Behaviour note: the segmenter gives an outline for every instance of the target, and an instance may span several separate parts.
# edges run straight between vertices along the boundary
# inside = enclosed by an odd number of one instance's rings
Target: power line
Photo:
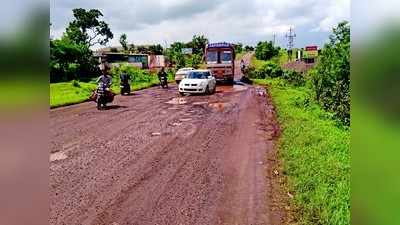
[[[292,50],[294,46],[294,40],[296,36],[296,34],[292,28],[293,27],[291,27],[290,26],[289,33],[284,36],[288,39],[288,46],[287,44],[288,49],[288,53],[289,59],[290,61],[292,57]]]
[[[273,34],[273,45],[275,48],[276,40],[276,34]]]

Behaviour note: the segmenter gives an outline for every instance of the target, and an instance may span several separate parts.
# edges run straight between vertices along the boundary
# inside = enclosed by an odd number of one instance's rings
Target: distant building
[[[155,69],[163,67],[165,67],[165,59],[163,55],[159,55],[139,54],[130,54],[119,52],[94,52],[93,57],[98,58],[100,63],[102,58],[106,58],[107,62],[111,64],[112,65],[118,65],[122,63],[128,63],[136,67],[144,69]]]

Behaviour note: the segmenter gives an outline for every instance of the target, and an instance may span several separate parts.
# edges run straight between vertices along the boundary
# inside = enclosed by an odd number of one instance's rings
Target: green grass
[[[90,83],[79,82],[80,87],[73,86],[73,82],[63,82],[61,83],[50,83],[50,106],[51,108],[79,103],[86,101],[90,96],[92,92],[96,87],[96,84]]]
[[[74,86],[72,82],[64,82],[60,83],[50,83],[50,107],[53,108],[75,104],[80,103],[87,101],[90,96],[97,86],[95,82],[78,82],[80,86]],[[157,85],[159,82],[157,76],[152,76],[150,80],[142,81],[134,81],[131,85],[131,90],[134,91],[143,89],[151,87]],[[111,88],[114,93],[119,94],[120,92],[119,82],[114,82]],[[170,82],[173,80],[171,76],[168,78]]]
[[[251,66],[252,64],[255,68],[256,69],[260,69],[262,66],[263,65],[269,61],[272,61],[276,63],[281,66],[282,66],[288,62],[288,56],[285,50],[282,49],[279,53],[279,55],[274,57],[270,60],[260,60],[256,59],[255,54],[252,56],[251,61]]]
[[[257,84],[267,85],[277,110],[278,118],[282,131],[279,143],[279,155],[287,181],[287,188],[294,196],[291,203],[295,210],[295,217],[299,224],[350,224],[350,153],[349,149],[350,139],[350,131],[346,128],[342,127],[334,120],[332,115],[324,111],[308,97],[310,90],[304,87],[294,87],[289,85],[283,80],[276,79],[274,80],[254,80]]]
[[[255,56],[254,54],[251,59],[251,62],[250,62],[252,66],[255,66],[253,67],[257,70],[261,68],[267,61],[262,60],[258,60]]]

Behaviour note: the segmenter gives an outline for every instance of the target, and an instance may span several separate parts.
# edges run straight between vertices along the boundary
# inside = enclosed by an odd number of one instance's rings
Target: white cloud
[[[332,1],[328,3],[327,3],[325,7],[321,7],[322,12],[321,13],[322,20],[319,22],[318,26],[312,29],[312,31],[316,32],[320,31],[327,32],[331,31],[333,27],[343,20],[349,20],[350,18],[350,0],[339,0],[335,1]]]
[[[270,40],[273,34],[277,34],[281,39],[290,27],[294,27],[297,32],[297,42],[301,45],[309,42],[310,36],[309,31],[314,28],[315,43],[320,43],[325,40],[328,35],[328,31],[341,20],[349,18],[349,0],[328,0],[324,1],[314,0],[231,0],[227,1],[219,0],[205,0],[201,1],[191,0],[165,0],[161,1],[153,0],[142,1],[136,0],[122,0],[115,4],[111,4],[108,0],[88,1],[59,0],[51,3],[51,21],[54,25],[51,33],[56,37],[60,36],[68,23],[72,18],[71,10],[76,7],[89,8],[98,8],[103,12],[105,21],[109,23],[110,27],[116,37],[111,41],[110,45],[118,45],[118,37],[123,33],[127,33],[129,41],[137,44],[150,43],[161,43],[177,41],[189,41],[194,34],[204,34],[212,41],[238,41],[248,44],[254,44],[260,40]]]

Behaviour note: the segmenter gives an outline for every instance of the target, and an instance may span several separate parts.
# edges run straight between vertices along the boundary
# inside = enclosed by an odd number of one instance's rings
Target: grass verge
[[[305,87],[295,87],[288,85],[286,81],[278,79],[254,80],[256,84],[267,85],[277,109],[278,119],[282,129],[282,134],[279,141],[279,156],[283,166],[283,173],[287,180],[287,189],[293,196],[291,203],[297,223],[302,224],[350,224],[350,153],[349,149],[350,139],[350,131],[346,128],[342,127],[333,119],[333,115],[324,111],[315,103],[309,97],[310,90]]]
[[[54,108],[64,106],[81,103],[88,100],[88,99],[97,86],[94,82],[81,82],[71,81],[73,82],[51,83],[50,86],[50,108]],[[151,87],[157,85],[159,82],[156,76],[148,81],[133,82],[131,85],[131,90],[135,91]],[[111,88],[114,93],[119,94],[120,92],[119,83],[114,83]]]

